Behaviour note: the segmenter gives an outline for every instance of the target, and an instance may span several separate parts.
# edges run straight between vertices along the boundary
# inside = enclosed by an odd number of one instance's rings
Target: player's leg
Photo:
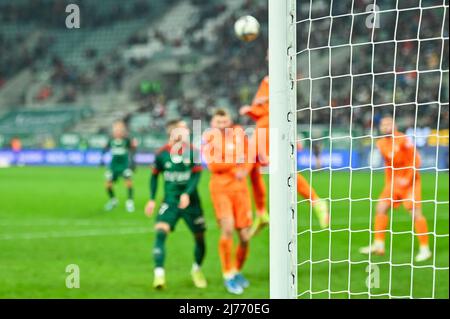
[[[386,230],[388,225],[389,219],[388,213],[392,205],[392,196],[389,188],[385,188],[381,194],[380,199],[377,203],[376,207],[376,211],[374,225],[374,231],[375,231],[373,244],[371,245],[360,249],[360,253],[367,254],[374,253],[378,255],[384,255],[385,251],[385,244]],[[397,203],[394,208],[399,205]]]
[[[232,255],[234,243],[233,242],[233,235],[234,221],[232,217],[224,217],[219,220],[220,229],[219,250],[220,260],[221,258],[222,271],[224,278],[233,278],[235,271],[235,267],[234,260]]]
[[[236,252],[236,270],[235,281],[243,288],[247,288],[249,285],[249,283],[242,273],[242,270],[247,259],[249,252],[249,244],[251,236],[251,230],[250,226],[252,225],[251,202],[250,197],[248,192],[241,192],[236,194],[233,203],[235,214],[235,226],[238,230],[239,238],[239,243]]]
[[[135,211],[135,207],[133,197],[133,189],[132,170],[128,168],[124,170],[123,175],[125,180],[125,184],[127,189],[127,195],[126,208],[129,213],[131,213]]]
[[[200,205],[192,204],[183,211],[181,215],[185,221],[188,227],[194,235],[195,246],[194,251],[194,262],[192,266],[191,274],[194,285],[198,288],[207,288],[207,282],[206,278],[203,273],[201,267],[202,266],[206,251],[205,236],[205,231],[206,229],[204,217]]]
[[[414,190],[411,188],[408,192],[406,196],[407,199],[404,203],[405,208],[410,212],[413,217],[414,221],[415,231],[417,238],[419,242],[419,252],[414,259],[418,262],[421,262],[429,259],[432,255],[429,245],[428,227],[426,218],[423,214],[421,203],[421,185],[420,176],[417,176],[416,178]],[[414,200],[412,200],[413,196],[413,191],[414,193]]]
[[[416,206],[413,213],[413,209],[411,212],[413,214],[414,218],[415,231],[417,238],[419,242],[419,252],[416,256],[415,259],[418,263],[429,259],[432,255],[429,245],[428,227],[426,218],[423,214],[422,208]]]
[[[245,229],[241,229],[238,231],[239,237],[239,244],[236,251],[236,268],[239,273],[243,268],[245,262],[247,258],[249,252],[249,248],[250,232],[248,228],[243,228]]]
[[[249,246],[251,235],[250,227],[249,229],[248,227],[243,229],[239,229],[238,233],[239,235],[239,244],[236,251],[236,267],[237,271],[235,277],[236,282],[243,288],[247,288],[250,284],[248,280],[244,276],[242,273],[242,270],[249,254]]]
[[[220,229],[219,247],[218,247],[225,287],[227,291],[233,294],[243,294],[243,288],[238,285],[234,280],[234,276],[236,272],[235,262],[233,257],[233,240],[234,222],[232,200],[228,194],[220,193],[211,193],[211,196]]]
[[[323,229],[329,227],[329,209],[326,201],[320,199],[315,190],[310,185],[306,179],[299,173],[297,175],[297,192],[304,198],[309,200],[315,213],[318,218],[320,226]]]
[[[255,203],[257,216],[261,216],[267,214],[266,195],[267,192],[263,177],[260,171],[261,167],[260,163],[255,163],[250,173],[251,182]]]
[[[250,177],[256,209],[256,218],[251,230],[251,235],[255,235],[266,226],[269,224],[269,216],[267,211],[266,200],[266,188],[263,177],[260,171],[261,165],[258,163],[256,163],[250,173]]]
[[[172,207],[165,203],[163,203],[158,213],[157,221],[155,225],[155,239],[153,251],[154,267],[154,276],[153,287],[157,289],[162,289],[166,286],[165,270],[164,266],[166,253],[166,240],[169,233],[174,230],[176,224],[179,217],[176,207]]]
[[[201,267],[202,266],[206,251],[205,237],[205,233],[203,230],[202,232],[198,232],[194,234],[195,243],[194,256],[195,261],[192,266],[191,274],[194,285],[198,288],[207,288],[207,281]]]
[[[113,187],[113,181],[111,180],[107,180],[105,184],[105,186],[108,196],[110,200],[116,200],[116,199]]]
[[[109,170],[105,173],[106,182],[105,183],[105,188],[107,192],[109,199],[105,206],[105,211],[110,211],[116,207],[118,203],[118,201],[115,195],[113,187],[114,182],[118,179],[116,175],[113,171]]]
[[[219,254],[220,256],[225,287],[227,291],[233,294],[243,294],[243,289],[235,280],[236,269],[235,262],[233,254],[233,250],[234,246],[233,239],[234,221],[232,217],[222,218],[219,222],[221,233],[219,243]]]
[[[165,245],[167,237],[170,231],[170,226],[166,223],[160,222],[155,225],[155,230],[156,234],[155,237],[155,241],[153,251],[154,265],[155,263],[154,272],[154,278],[153,287],[157,289],[161,289],[165,287],[166,282],[165,275],[164,263],[165,259]]]

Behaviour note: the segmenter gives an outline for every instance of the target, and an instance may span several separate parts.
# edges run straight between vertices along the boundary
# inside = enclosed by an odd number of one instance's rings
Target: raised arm
[[[159,172],[157,169],[153,169],[150,180],[150,185],[149,183],[150,191],[150,200],[151,200],[155,201],[158,188],[158,180]]]
[[[268,76],[262,81],[254,98],[251,105],[243,109],[244,113],[255,121],[264,116],[268,115],[268,110],[267,105],[269,102],[269,93]]]

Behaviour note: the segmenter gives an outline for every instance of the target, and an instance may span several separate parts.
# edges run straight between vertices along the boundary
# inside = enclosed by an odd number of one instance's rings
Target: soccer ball
[[[255,40],[259,35],[260,31],[260,25],[257,19],[252,16],[248,15],[240,18],[235,22],[234,28],[236,36],[241,40],[246,42],[250,42]]]

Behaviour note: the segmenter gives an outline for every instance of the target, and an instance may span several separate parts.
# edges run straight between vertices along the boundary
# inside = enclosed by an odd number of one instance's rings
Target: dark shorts
[[[179,219],[183,219],[192,233],[197,233],[205,231],[206,229],[205,221],[202,208],[199,204],[192,204],[185,209],[179,209],[176,204],[172,204],[162,203],[161,207],[160,207],[156,221],[161,222],[167,223],[170,227],[171,231],[174,231]]]
[[[111,166],[105,174],[105,178],[109,181],[116,182],[121,176],[125,179],[129,179],[132,177],[133,173],[131,169],[127,166]]]

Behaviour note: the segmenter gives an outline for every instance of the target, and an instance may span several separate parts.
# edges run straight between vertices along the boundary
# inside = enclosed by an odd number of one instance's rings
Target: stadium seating
[[[146,136],[153,140],[154,131],[160,131],[167,119],[177,117],[207,119],[213,106],[225,106],[235,113],[239,106],[248,103],[260,80],[267,72],[265,53],[267,42],[264,38],[242,47],[230,27],[238,15],[248,13],[247,2],[243,0],[217,1],[185,0],[159,1],[141,0],[117,2],[112,0],[100,1],[83,1],[82,12],[86,12],[81,29],[69,31],[61,26],[63,21],[42,14],[33,16],[27,9],[28,0],[11,1],[0,0],[0,27],[0,49],[3,54],[0,60],[0,117],[12,109],[31,108],[35,112],[42,108],[47,109],[59,104],[88,105],[94,111],[90,117],[64,127],[64,133],[78,135],[106,134],[114,120],[121,119],[128,121],[134,134]],[[348,73],[345,67],[349,65],[350,51],[346,46],[329,53],[327,48],[311,51],[313,63],[310,71],[313,76],[326,76],[324,66],[331,62],[334,75]],[[351,102],[348,97],[351,81],[344,77],[335,79],[332,85],[341,87],[338,95],[332,97],[332,106],[365,105],[371,101],[366,89],[371,84],[368,78],[358,77],[353,83],[357,92]],[[307,107],[311,97],[313,108],[328,105],[328,97],[320,92],[329,91],[329,81],[322,81],[314,87],[309,97],[310,88],[302,83],[298,87],[300,109]],[[310,42],[310,48],[322,47],[329,31],[329,21],[323,18],[313,26],[316,31]],[[353,61],[355,74],[364,74],[371,52],[362,46],[357,48],[359,61]],[[378,89],[374,101],[387,101],[394,81],[381,79],[375,82]],[[267,3],[262,0],[253,2],[252,13],[263,23],[263,34],[266,35]],[[354,113],[358,131],[367,130],[370,125],[367,115],[368,107]],[[335,110],[333,121],[348,123],[349,109]],[[330,118],[325,112],[318,111],[313,120],[319,125],[326,125]],[[148,92],[140,88],[146,82],[158,83],[160,91]],[[307,76],[307,58],[303,56],[299,59],[300,75]],[[346,31],[331,39],[333,45],[343,44],[346,40]],[[411,93],[398,83],[397,91],[400,98],[407,99]],[[34,10],[49,9],[53,0],[41,0]],[[308,28],[299,28],[299,50],[307,41],[300,40],[308,34]],[[382,70],[388,62],[380,55],[376,55],[376,67]],[[355,31],[354,43],[363,42],[365,34]],[[333,8],[337,13],[345,9],[345,2],[337,2]],[[13,20],[14,16],[21,17],[30,16],[26,25]],[[336,19],[333,24],[334,29],[345,25],[344,20]],[[435,106],[430,105],[430,112],[419,110],[428,116],[435,116]],[[299,125],[309,124],[309,116],[300,116]],[[319,0],[312,10],[317,13],[324,9]],[[406,127],[410,122],[406,113],[399,124]],[[11,57],[20,57],[20,63],[11,68]],[[380,40],[390,36],[381,30],[376,35]],[[414,29],[414,23],[404,26],[405,33]],[[399,56],[398,61],[408,68],[408,61]],[[425,21],[431,21],[432,16],[424,15]],[[60,140],[59,133],[55,133],[54,140]],[[22,54],[24,47],[29,54]],[[52,8],[61,12],[64,8]],[[448,88],[448,79],[443,84]],[[364,23],[356,19],[355,24]],[[386,53],[393,48],[386,47]],[[7,135],[1,129],[0,135]]]
[[[65,129],[88,117],[93,113],[91,108],[84,106],[67,106],[62,105],[48,109],[34,110],[30,110],[25,108],[7,113],[2,117],[0,117],[0,130],[2,133],[2,141],[5,142],[10,139],[16,137],[20,137],[24,142],[24,147],[32,148],[44,137],[51,135],[58,135],[63,133]]]

